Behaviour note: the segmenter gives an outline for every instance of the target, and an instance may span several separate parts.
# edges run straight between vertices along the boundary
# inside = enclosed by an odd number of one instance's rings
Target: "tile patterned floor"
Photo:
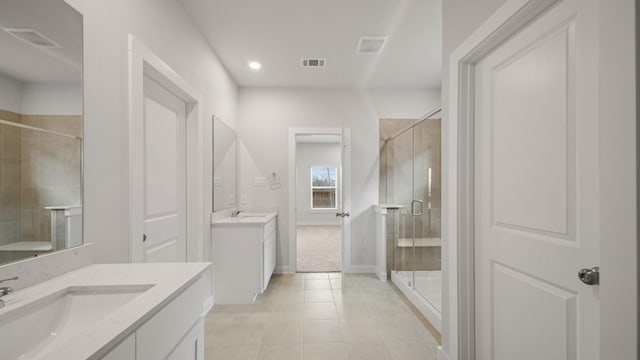
[[[297,243],[296,269],[300,272],[330,272],[341,271],[341,227],[328,225],[321,226],[317,225],[306,225],[297,227],[296,239]]]
[[[289,275],[274,275],[266,292],[259,296],[256,304],[240,305],[216,305],[206,318],[206,335],[205,358],[209,360],[428,360],[436,359],[437,342],[391,283],[377,280],[373,275],[329,273],[300,273]]]

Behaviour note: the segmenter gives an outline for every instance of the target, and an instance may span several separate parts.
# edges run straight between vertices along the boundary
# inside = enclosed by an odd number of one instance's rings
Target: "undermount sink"
[[[52,345],[58,343],[76,338],[77,341],[82,341],[78,334],[94,325],[108,315],[152,287],[152,285],[132,285],[118,286],[94,286],[68,287],[60,291],[34,300],[30,300],[22,305],[17,292],[7,300],[4,313],[0,314],[0,337],[3,343],[2,350],[2,359],[33,359]]]

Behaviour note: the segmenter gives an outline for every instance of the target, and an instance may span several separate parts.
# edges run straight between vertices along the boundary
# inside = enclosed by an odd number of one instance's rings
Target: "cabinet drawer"
[[[194,283],[138,329],[136,333],[136,356],[136,360],[152,360],[165,359],[170,352],[182,338],[202,316],[203,310],[203,303],[206,296],[206,288],[205,278],[201,276],[198,280]]]
[[[180,342],[168,357],[166,360],[204,360],[204,320],[200,318],[190,331]]]

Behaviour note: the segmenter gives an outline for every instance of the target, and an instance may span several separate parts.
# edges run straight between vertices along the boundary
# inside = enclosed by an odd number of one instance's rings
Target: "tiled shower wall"
[[[413,218],[410,213],[410,203],[414,198],[423,200],[425,216],[419,218],[415,225],[415,238],[439,238],[441,234],[441,119],[430,119],[423,122],[387,143],[381,143],[380,162],[381,189],[379,197],[387,203],[406,206],[399,210],[390,210],[387,216],[387,239],[394,239],[387,245],[388,268],[396,270],[441,270],[441,250],[440,246],[426,247],[398,247],[395,243],[398,238],[411,238],[413,233]],[[429,168],[431,168],[431,195],[428,190]],[[431,210],[427,208],[431,203]]]
[[[81,160],[81,140],[31,130],[14,128],[2,124],[2,154],[0,158],[0,201],[2,205],[0,212],[0,244],[18,241],[48,241],[51,237],[50,231],[51,221],[50,210],[45,210],[46,206],[59,206],[80,204]],[[21,115],[0,110],[0,118],[28,125],[74,136],[81,136],[82,132],[81,116],[47,115]],[[6,118],[13,115],[13,119]]]
[[[21,184],[22,184],[21,173],[22,150],[21,141],[21,129],[6,125],[0,125],[0,245],[9,243],[19,241],[20,237],[22,212],[21,214],[22,205]],[[21,123],[21,115],[16,113],[0,110],[0,119],[18,123]]]

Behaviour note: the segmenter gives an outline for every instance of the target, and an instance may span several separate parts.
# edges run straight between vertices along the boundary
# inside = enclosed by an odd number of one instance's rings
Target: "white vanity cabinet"
[[[102,358],[104,360],[156,360],[160,359],[173,360],[195,360],[204,359],[204,323],[202,318],[203,306],[203,301],[207,296],[208,285],[205,277],[202,276],[160,310]]]
[[[212,306],[212,272],[211,263],[193,263],[96,264],[85,266],[18,290],[4,297],[5,306],[0,309],[0,331],[2,335],[1,358],[112,360],[192,360],[204,359],[204,335],[203,316]]]
[[[213,228],[214,296],[216,304],[232,304],[251,303],[255,301],[256,296],[265,290],[275,269],[276,261],[277,216],[273,214],[256,216],[247,214],[238,218],[227,218],[216,221],[212,224]]]

